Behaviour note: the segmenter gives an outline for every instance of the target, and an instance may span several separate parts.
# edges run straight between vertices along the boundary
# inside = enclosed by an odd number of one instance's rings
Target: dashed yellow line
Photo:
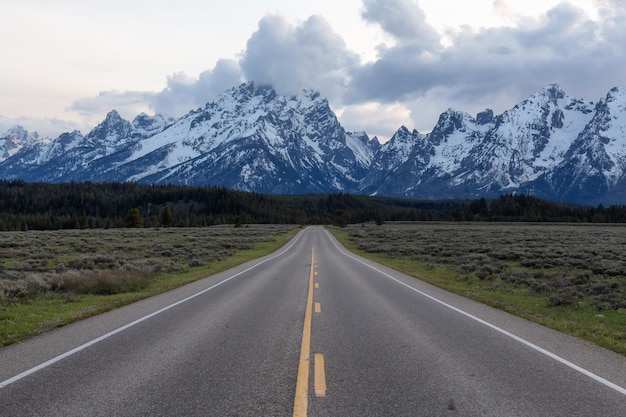
[[[321,304],[318,302],[316,302],[314,306],[315,313],[321,313]]]
[[[315,393],[316,397],[326,397],[326,382],[324,362],[324,358],[323,354],[315,354],[314,359],[314,385]]]
[[[310,360],[310,349],[311,323],[313,296],[314,269],[315,263],[315,247],[313,247],[311,253],[311,261],[308,292],[307,303],[305,313],[302,339],[298,373],[297,377],[294,404],[293,417],[306,417],[308,410],[308,387]]]

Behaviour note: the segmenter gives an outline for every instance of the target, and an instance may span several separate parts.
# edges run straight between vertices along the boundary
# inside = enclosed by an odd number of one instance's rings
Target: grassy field
[[[421,223],[358,224],[332,231],[349,249],[443,288],[595,343],[626,355],[626,226],[581,224]],[[217,226],[202,228],[79,230],[28,232],[0,232],[0,345],[8,345],[41,332],[169,290],[271,252],[283,244],[298,230],[291,226],[253,225],[247,227]]]
[[[201,228],[125,229],[108,229],[13,232],[0,232],[0,345],[8,345],[37,334],[174,288],[270,253],[285,243],[298,229],[292,225],[252,225],[236,229],[231,225]]]
[[[416,223],[387,223],[381,226],[370,224],[350,226],[344,229],[331,230],[350,250],[440,287],[592,342],[626,356],[626,225],[486,223]]]

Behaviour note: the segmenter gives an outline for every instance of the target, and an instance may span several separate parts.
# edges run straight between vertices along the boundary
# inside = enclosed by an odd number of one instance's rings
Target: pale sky
[[[303,88],[319,90],[327,99],[346,130],[366,132],[385,141],[401,126],[428,132],[436,124],[439,114],[450,108],[475,114],[488,106],[498,114],[550,83],[557,83],[571,96],[597,102],[614,86],[626,86],[626,2],[622,0],[321,0],[310,1],[264,0],[195,1],[191,0],[110,0],[104,3],[79,0],[3,0],[0,4],[0,42],[3,60],[0,69],[0,134],[17,123],[50,138],[77,128],[86,134],[114,108],[130,121],[140,112],[178,117],[214,99],[220,92],[248,80],[273,85],[280,93],[293,94]]]

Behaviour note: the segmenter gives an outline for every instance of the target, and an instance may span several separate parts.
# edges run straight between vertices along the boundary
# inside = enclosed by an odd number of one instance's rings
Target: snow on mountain
[[[560,162],[552,169],[544,174],[533,186],[537,191],[539,195],[548,195],[556,190],[562,199],[570,201],[586,201],[591,202],[614,201],[613,195],[621,194],[626,172],[626,90],[622,88],[613,88],[604,99],[600,100],[595,107],[591,120],[587,123],[572,142]]]
[[[10,129],[0,136],[0,162],[1,162],[15,155],[20,149],[40,143],[47,143],[51,141],[46,138],[41,138],[36,132],[30,133],[21,126],[18,125]]]
[[[68,181],[81,181],[94,179],[107,180],[98,175],[114,168],[113,160],[122,153],[133,149],[137,141],[163,129],[170,121],[161,116],[148,116],[144,114],[138,116],[132,123],[123,119],[117,111],[113,110],[107,114],[106,118],[87,135],[83,136],[79,131],[64,133],[52,141],[38,141],[30,143],[22,147],[10,158],[0,164],[0,178],[18,178],[30,181],[49,181],[53,182]]]
[[[29,148],[25,148],[29,151],[28,153],[24,152],[21,159],[24,164],[37,165],[41,165],[49,161],[62,156],[65,153],[77,146],[84,137],[79,131],[74,131],[70,133],[64,133],[61,135],[54,141],[49,144],[42,144]]]
[[[496,196],[504,192],[522,191],[541,194],[545,198],[562,199],[565,195],[553,186],[546,184],[545,177],[573,155],[577,137],[598,117],[598,110],[602,106],[568,97],[559,86],[553,84],[542,89],[503,114],[496,116],[488,109],[480,113],[474,118],[467,114],[450,109],[441,115],[435,128],[426,136],[413,135],[407,143],[407,131],[402,127],[386,147],[384,145],[376,159],[395,161],[384,166],[373,164],[361,190],[368,193],[379,193],[391,190],[394,195],[416,198],[473,198],[485,196]],[[616,148],[626,144],[626,137],[616,135]],[[584,201],[568,193],[566,197],[569,201]],[[624,98],[613,97],[611,103],[624,103]],[[545,184],[540,187],[534,186],[536,181]],[[371,189],[374,182],[378,190]],[[585,172],[584,163],[580,168]],[[620,120],[626,120],[624,115]]]
[[[177,120],[171,118],[167,118],[162,115],[158,114],[154,116],[150,116],[145,113],[141,113],[132,121],[131,126],[135,136],[144,138],[152,136],[160,132]]]
[[[191,184],[220,184],[237,189],[287,193],[342,191],[356,186],[367,170],[377,148],[367,135],[346,133],[331,110],[327,101],[316,92],[304,91],[301,95],[288,97],[277,95],[274,89],[251,82],[228,90],[203,108],[192,111],[161,132],[138,142],[135,151],[118,164],[118,168],[132,180],[161,183],[172,182]]]
[[[19,159],[13,157],[13,163],[0,164],[0,177],[50,181],[139,181],[155,183],[218,184],[236,189],[284,193],[335,192],[356,188],[366,173],[380,145],[377,139],[371,139],[364,133],[347,133],[341,126],[326,100],[316,91],[305,91],[295,96],[279,96],[273,88],[249,82],[226,91],[216,99],[174,121],[158,116],[139,115],[131,122],[125,120],[114,110],[108,113],[104,121],[83,137],[78,132],[62,135],[46,148],[31,147],[22,151]]]
[[[622,203],[626,202],[626,88],[614,88],[596,104],[570,97],[556,84],[549,85],[500,115],[487,108],[475,116],[451,109],[443,113],[430,133],[425,134],[402,127],[383,145],[363,132],[346,132],[324,98],[318,92],[306,90],[295,96],[280,96],[273,88],[249,82],[227,90],[216,99],[176,120],[141,113],[132,122],[125,120],[114,110],[85,137],[79,132],[65,133],[54,140],[46,140],[17,127],[0,136],[0,178],[19,178],[29,181],[131,181],[221,186],[266,193],[287,193],[349,192],[428,199],[495,197],[507,192],[523,192],[550,199],[590,204],[601,202]]]
[[[607,179],[610,185],[614,185],[619,178],[624,175],[626,166],[626,123],[626,88],[613,88],[607,95],[598,105],[597,111],[592,124],[583,133],[602,143],[611,162],[607,168]]]
[[[521,184],[534,180],[544,172],[550,169],[562,159],[571,141],[592,117],[591,108],[569,97],[556,85],[551,85],[534,94],[510,110],[497,117],[490,123],[483,125],[481,129],[471,129],[475,138],[483,138],[470,153],[471,165],[462,164],[460,168],[471,168],[473,175],[463,177],[464,182],[470,178],[478,187],[506,190],[516,190]]]
[[[427,137],[415,130],[411,132],[403,125],[392,137],[390,140],[381,146],[370,166],[370,168],[360,185],[360,191],[366,193],[373,195],[381,194],[384,195],[402,195],[407,187],[406,184],[406,177],[408,176],[419,182],[418,174],[418,170],[413,169],[413,165],[419,160],[419,156],[413,155],[415,148]]]

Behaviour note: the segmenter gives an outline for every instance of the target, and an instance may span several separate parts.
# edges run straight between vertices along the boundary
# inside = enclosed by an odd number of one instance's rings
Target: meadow
[[[292,225],[248,225],[236,228],[230,224],[200,228],[100,229],[12,232],[0,232],[0,346],[11,344],[37,334],[101,312],[163,292],[272,252],[287,241],[299,229]]]
[[[382,225],[368,223],[330,229],[351,250],[440,287],[592,342],[626,355],[626,225],[615,224],[404,222],[387,222]],[[98,229],[14,232],[0,232],[0,346],[11,344],[40,333],[177,287],[271,252],[286,242],[300,228],[293,225],[247,225],[239,229],[227,224],[201,228]]]
[[[408,223],[362,224],[331,230],[349,248],[360,254],[443,288],[592,342],[626,355],[626,226],[615,224],[471,223],[406,222]]]

